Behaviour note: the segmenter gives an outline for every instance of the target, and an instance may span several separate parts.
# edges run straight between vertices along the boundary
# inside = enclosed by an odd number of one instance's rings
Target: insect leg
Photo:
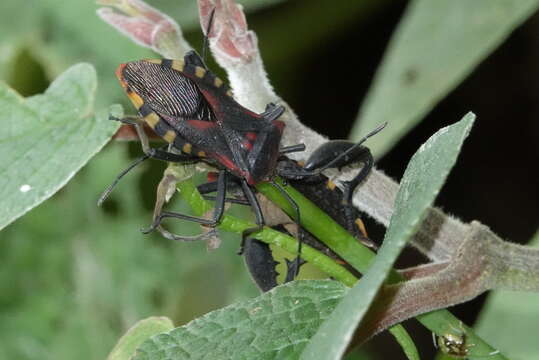
[[[138,116],[126,116],[122,118],[119,118],[112,115],[111,116],[110,114],[108,119],[112,121],[116,121],[129,125],[133,125],[133,126],[139,123],[142,123],[143,119]]]
[[[295,152],[300,152],[305,151],[306,147],[305,144],[297,144],[295,145],[287,146],[280,149],[280,154],[285,154]]]
[[[142,148],[144,153],[147,157],[169,162],[178,162],[178,163],[195,161],[199,158],[191,155],[183,154],[176,154],[169,151],[165,151],[161,148],[157,149],[153,148],[149,145],[149,140],[143,128],[144,121],[141,117],[135,116],[127,116],[123,118],[118,118],[113,116],[109,116],[109,120],[119,121],[125,124],[131,125],[134,127],[141,142]]]
[[[205,200],[215,201],[217,196],[208,195],[206,194],[212,193],[217,191],[217,181],[209,181],[211,182],[204,183],[197,186],[197,189],[202,196],[203,196]],[[250,203],[244,198],[232,197],[226,197],[224,202],[242,205],[250,205]],[[229,179],[228,187],[230,193],[230,188],[238,185],[237,183],[231,183]]]
[[[245,179],[241,179],[241,183],[242,189],[249,203],[254,211],[255,215],[255,221],[258,226],[246,229],[242,233],[242,238],[239,251],[237,253],[242,256],[245,243],[248,236],[255,232],[259,231],[264,227],[265,223],[262,211],[259,203],[253,191]]]
[[[172,168],[175,166],[169,166],[165,171],[163,177],[159,183],[157,188],[156,199],[153,214],[153,219],[161,213],[164,205],[168,201],[167,199],[171,192],[175,192],[177,183],[185,178]],[[160,225],[156,229],[163,237],[170,240],[185,241],[210,240],[218,236],[217,230],[213,228],[205,231],[201,234],[193,236],[180,236],[172,233]]]
[[[353,193],[360,183],[365,179],[372,169],[374,162],[372,155],[368,149],[360,161],[364,163],[364,165],[360,171],[352,180],[343,182],[344,188],[342,201],[344,208],[345,216],[348,227],[357,238],[367,238],[366,232],[357,226],[355,226],[355,221],[359,218],[354,214],[355,212],[352,201]]]
[[[300,266],[304,263],[301,258],[301,253],[303,241],[303,237],[301,235],[298,240],[298,245],[297,256],[290,264],[287,260],[287,269],[286,282],[292,281],[299,273]],[[301,226],[300,219],[300,210],[298,205],[282,187],[278,184],[273,181],[270,181],[269,184],[278,190],[294,209],[295,214],[294,221],[299,227]]]
[[[114,188],[118,183],[121,179],[124,176],[130,171],[141,163],[149,158],[149,156],[145,154],[145,155],[137,159],[130,165],[119,174],[112,183],[113,184],[109,185],[101,195],[98,200],[97,205],[101,206],[103,203],[108,197]]]
[[[265,110],[263,113],[259,114],[269,122],[273,121],[277,119],[283,114],[285,110],[284,106],[277,105],[273,103],[268,103]]]
[[[97,204],[99,207],[106,200],[115,187],[123,177],[133,169],[149,158],[154,158],[170,162],[187,163],[191,163],[199,159],[190,155],[176,154],[165,151],[158,149],[150,148],[144,155],[137,159],[119,174],[109,186],[105,190],[99,198]]]
[[[144,233],[148,233],[157,229],[160,225],[163,219],[168,218],[175,218],[195,222],[208,227],[214,227],[219,224],[224,212],[225,206],[225,199],[227,184],[226,170],[221,170],[219,174],[215,207],[213,212],[212,219],[208,219],[204,218],[187,215],[174,212],[163,211],[156,215],[152,224],[149,228],[140,230]],[[177,236],[177,240],[182,237]]]

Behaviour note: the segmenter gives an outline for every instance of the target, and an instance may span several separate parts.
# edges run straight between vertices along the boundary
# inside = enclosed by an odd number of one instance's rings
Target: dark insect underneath
[[[377,249],[377,245],[369,239],[364,225],[360,217],[359,211],[353,206],[343,206],[343,193],[327,176],[321,175],[318,182],[308,182],[300,180],[290,180],[289,183],[304,196],[313,202],[336,222],[347,230],[363,244],[373,249]],[[261,205],[267,224],[276,230],[287,233],[328,256],[334,259],[356,276],[361,277],[358,272],[324,244],[302,227],[290,222],[288,217],[281,217],[284,212],[262,195],[256,194]],[[261,290],[266,291],[271,289],[277,285],[276,263],[268,244],[252,238],[246,238],[244,245],[244,259],[250,274]],[[216,197],[205,195],[217,191],[217,184],[215,180],[198,186],[199,191],[207,199],[214,201]],[[249,205],[239,190],[239,186],[232,183],[229,189],[235,197],[226,200],[245,205]],[[296,161],[286,158],[279,160],[279,165],[284,165],[288,168],[302,168]],[[285,258],[288,269],[285,281],[290,281],[293,273],[289,267],[294,265]]]
[[[138,164],[149,158],[180,163],[207,163],[218,169],[216,188],[215,206],[211,220],[169,211],[161,211],[154,216],[154,221],[145,233],[157,230],[163,233],[161,223],[164,218],[176,218],[195,222],[211,228],[218,225],[224,212],[228,184],[233,181],[240,187],[246,200],[254,211],[257,227],[245,230],[242,236],[242,245],[247,236],[261,229],[265,225],[264,216],[256,196],[255,185],[264,181],[275,187],[291,204],[295,210],[294,221],[300,225],[300,211],[296,204],[273,179],[277,174],[292,181],[309,181],[320,177],[323,170],[333,167],[341,167],[354,162],[363,162],[364,166],[354,178],[346,184],[342,200],[351,229],[353,223],[351,199],[354,188],[367,176],[374,163],[369,149],[361,145],[366,139],[381,130],[382,125],[356,144],[342,141],[328,142],[315,151],[303,168],[283,165],[279,162],[285,154],[304,150],[304,144],[281,147],[281,139],[285,124],[278,119],[285,111],[284,107],[270,103],[262,114],[257,114],[245,108],[235,101],[228,86],[208,69],[196,52],[190,50],[182,60],[141,60],[120,65],[116,73],[122,86],[141,116],[115,119],[134,126],[140,138],[145,155],[123,171],[100,198],[99,203],[103,202],[119,179]],[[144,123],[169,144],[168,150],[151,148],[143,128]],[[298,273],[300,261],[299,254],[291,268],[292,278]],[[192,241],[197,238],[166,233],[169,238]],[[301,253],[301,241],[299,241],[298,254]],[[206,233],[198,237],[204,238]]]

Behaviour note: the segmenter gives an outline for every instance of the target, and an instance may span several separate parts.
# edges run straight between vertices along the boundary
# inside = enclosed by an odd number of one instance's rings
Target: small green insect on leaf
[[[72,67],[57,78],[44,93],[24,99],[5,84],[0,84],[0,153],[0,230],[4,227],[51,196],[69,181],[84,164],[105,145],[119,125],[107,120],[110,113],[121,116],[121,108],[117,106],[95,112],[94,103],[97,86],[96,72],[90,64],[80,64]]]

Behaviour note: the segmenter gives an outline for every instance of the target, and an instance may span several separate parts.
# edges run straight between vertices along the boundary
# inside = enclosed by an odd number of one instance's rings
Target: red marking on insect
[[[250,151],[252,150],[253,146],[252,142],[248,141],[243,141],[242,144],[244,148]]]
[[[220,163],[224,166],[230,171],[238,176],[245,178],[249,184],[254,185],[255,183],[256,182],[251,182],[249,181],[254,181],[249,173],[245,171],[240,169],[231,159],[224,155],[219,154],[215,153],[210,154]]]
[[[202,120],[187,120],[188,123],[196,128],[200,130],[204,130],[215,127],[215,123],[210,122]]]
[[[218,178],[218,173],[216,172],[211,171],[207,173],[207,178],[208,182],[216,182]]]
[[[286,125],[283,121],[279,120],[275,120],[271,122],[279,129],[281,134],[282,134]]]
[[[119,79],[121,86],[125,89],[129,88],[128,87],[123,75],[123,71],[126,65],[127,64],[120,64],[117,69],[115,73],[116,77]]]

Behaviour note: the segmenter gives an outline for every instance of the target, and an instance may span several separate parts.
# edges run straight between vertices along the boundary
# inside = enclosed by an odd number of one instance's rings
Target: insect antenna
[[[114,188],[118,183],[121,179],[124,176],[130,171],[141,163],[149,158],[150,158],[150,154],[146,154],[136,160],[118,175],[113,182],[102,194],[98,200],[97,205],[101,207],[102,204],[108,197]]]
[[[206,52],[209,47],[209,37],[210,33],[213,23],[215,13],[215,9],[214,7],[211,11],[210,16],[204,37],[202,51],[202,58],[205,63],[206,57]]]
[[[318,174],[322,172],[322,171],[332,167],[337,163],[343,158],[350,154],[358,148],[369,138],[376,134],[385,128],[387,124],[387,122],[385,122],[372,131],[366,135],[358,142],[354,145],[328,163],[322,167],[316,170],[316,174]]]

